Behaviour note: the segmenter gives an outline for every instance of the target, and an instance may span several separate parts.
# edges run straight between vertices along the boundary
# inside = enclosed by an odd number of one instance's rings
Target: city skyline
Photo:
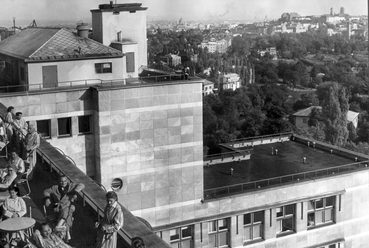
[[[302,15],[316,15],[329,14],[331,7],[334,13],[339,13],[342,6],[347,14],[354,15],[367,15],[367,1],[363,0],[356,0],[354,4],[347,0],[325,0],[321,1],[317,0],[306,1],[286,0],[279,1],[271,0],[256,1],[246,0],[231,0],[227,1],[213,0],[203,0],[199,1],[191,0],[187,1],[171,0],[124,0],[116,0],[117,3],[125,3],[140,2],[145,7],[147,7],[148,20],[177,20],[181,18],[188,20],[234,20],[257,21],[263,20],[267,16],[268,19],[278,19],[285,12],[296,12]],[[39,21],[89,21],[91,17],[90,10],[95,9],[98,4],[109,3],[109,0],[82,0],[78,1],[68,0],[59,1],[41,0],[34,1],[20,0],[3,0],[0,12],[0,20],[3,25],[11,26],[13,17],[26,22],[34,20]]]

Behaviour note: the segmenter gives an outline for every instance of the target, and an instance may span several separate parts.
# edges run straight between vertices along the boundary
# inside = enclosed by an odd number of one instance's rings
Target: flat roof
[[[204,190],[251,182],[289,175],[298,173],[302,173],[332,167],[343,165],[356,162],[346,157],[340,156],[336,153],[331,153],[300,143],[293,141],[288,141],[281,143],[276,143],[254,146],[249,160],[238,162],[232,162],[210,165],[209,167],[204,166]],[[272,148],[278,150],[278,155],[272,155]],[[230,175],[230,168],[233,168],[233,175]],[[303,163],[303,157],[306,157],[306,163]]]

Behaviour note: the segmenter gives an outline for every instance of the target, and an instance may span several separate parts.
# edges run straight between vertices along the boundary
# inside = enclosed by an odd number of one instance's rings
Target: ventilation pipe
[[[77,35],[82,38],[88,38],[89,30],[88,23],[83,23],[84,22],[80,23],[77,23]]]

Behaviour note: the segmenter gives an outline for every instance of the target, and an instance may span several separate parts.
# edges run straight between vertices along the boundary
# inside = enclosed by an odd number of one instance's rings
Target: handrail
[[[206,155],[204,156],[204,160],[209,160],[217,158],[223,158],[234,157],[238,155],[241,156],[247,154],[251,154],[252,149],[247,149],[249,150],[240,150],[229,152],[221,153]]]
[[[47,84],[42,83],[32,84],[14,85],[0,86],[0,93],[13,93],[17,92],[38,91],[65,89],[83,87],[88,87],[94,85],[113,87],[118,86],[141,84],[169,81],[170,83],[171,81],[186,80],[181,77],[183,75],[179,74],[170,73],[165,75],[134,77],[123,78],[110,80],[94,79],[77,80],[65,81],[58,82],[55,84]],[[191,80],[191,78],[188,78],[187,81]]]
[[[353,170],[358,169],[368,169],[369,159],[364,161],[358,162],[338,166],[298,173],[290,174],[282,176],[249,182],[236,184],[220,187],[208,189],[204,189],[204,199],[210,199],[244,192],[256,190],[261,188],[275,186],[287,183],[292,183],[297,181],[309,179],[309,180],[313,180],[320,177],[342,173]]]
[[[292,132],[284,132],[286,133],[271,134],[267,135],[257,136],[245,138],[231,140],[229,143],[241,142],[244,141],[257,140],[269,138],[279,137],[284,136],[291,135],[294,133]]]

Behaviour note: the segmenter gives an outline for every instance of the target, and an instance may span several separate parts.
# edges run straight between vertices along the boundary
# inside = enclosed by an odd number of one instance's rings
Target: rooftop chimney
[[[77,35],[82,38],[88,38],[89,30],[88,23],[86,23],[80,22],[82,23],[77,23]]]

